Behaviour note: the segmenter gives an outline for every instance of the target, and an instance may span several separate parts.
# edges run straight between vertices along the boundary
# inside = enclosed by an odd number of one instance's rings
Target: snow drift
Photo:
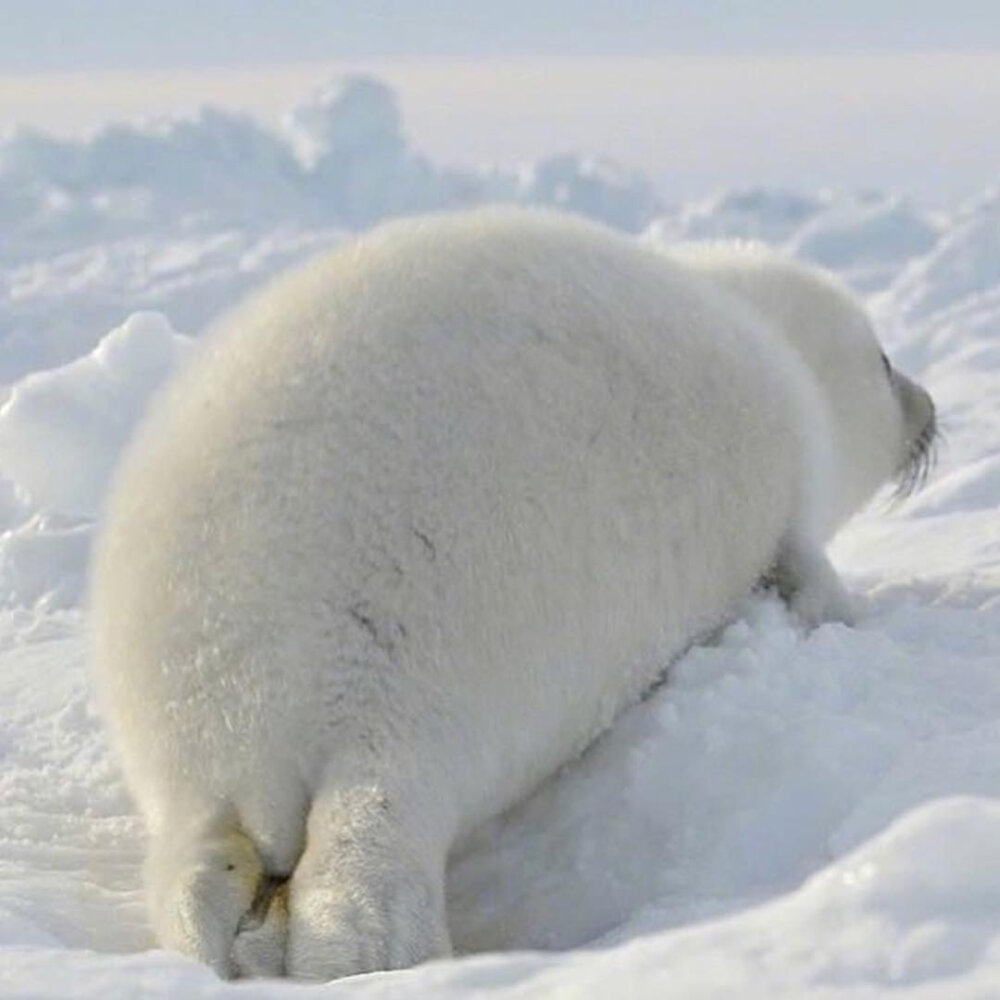
[[[151,225],[187,233],[240,225],[257,229],[291,221],[304,225],[363,226],[390,215],[494,201],[557,203],[630,230],[641,228],[660,207],[651,187],[640,176],[590,158],[563,155],[522,170],[465,171],[436,165],[410,148],[394,93],[382,82],[366,76],[347,76],[319,89],[287,114],[284,130],[273,134],[248,117],[206,107],[196,117],[106,127],[85,141],[60,140],[24,129],[0,142],[0,222],[11,237],[0,256],[7,263],[28,251],[51,253],[83,240],[118,238],[147,232]]]
[[[123,325],[107,334],[90,354],[60,368],[27,376],[13,387],[5,404],[0,409],[0,467],[17,482],[30,504],[74,515],[94,516],[117,456],[153,390],[174,370],[192,342],[174,333],[163,316],[152,313],[132,315]]]

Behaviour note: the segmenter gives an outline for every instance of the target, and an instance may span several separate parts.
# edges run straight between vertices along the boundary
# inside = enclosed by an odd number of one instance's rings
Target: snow
[[[484,200],[546,201],[595,215],[656,241],[727,236],[764,239],[834,269],[866,296],[892,359],[933,391],[946,433],[937,468],[925,491],[895,506],[882,496],[835,540],[830,552],[864,611],[858,627],[828,625],[806,634],[772,598],[752,600],[728,629],[672,666],[668,682],[623,717],[603,739],[512,812],[486,825],[456,852],[449,869],[449,911],[457,949],[483,954],[329,985],[330,996],[884,997],[955,998],[997,996],[1000,955],[1000,192],[991,190],[952,211],[931,210],[894,194],[798,193],[747,187],[668,210],[639,176],[583,154],[474,173],[433,165],[409,149],[392,92],[371,79],[348,78],[320,91],[290,115],[285,136],[214,111],[188,122],[110,128],[82,144],[23,134],[0,146],[0,526],[0,994],[13,997],[282,996],[302,989],[288,983],[223,984],[193,962],[154,949],[140,898],[143,832],[123,785],[88,684],[85,577],[92,528],[116,457],[152,393],[195,349],[194,338],[215,313],[274,271],[384,214]]]
[[[774,243],[787,238],[810,219],[822,212],[831,197],[827,191],[813,197],[785,191],[756,188],[748,188],[742,190],[726,191],[682,207],[676,217],[676,231],[671,234],[677,238],[693,240],[727,238],[759,239]]]
[[[61,367],[27,376],[14,385],[6,402],[0,410],[0,467],[17,482],[31,504],[71,514],[94,516],[119,452],[152,392],[175,370],[193,342],[173,332],[164,316],[153,313],[135,313],[123,325],[107,334],[90,354]]]
[[[857,289],[867,291],[882,287],[893,278],[899,267],[915,256],[926,254],[937,243],[940,228],[933,216],[897,197],[870,196],[856,202],[832,206],[818,218],[811,219],[791,239],[788,249],[796,255],[825,267],[836,270]]]

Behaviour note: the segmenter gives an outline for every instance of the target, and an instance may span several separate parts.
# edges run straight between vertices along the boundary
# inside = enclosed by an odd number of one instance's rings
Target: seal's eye
[[[892,368],[891,364],[889,360],[883,351],[880,356],[887,377],[891,377],[892,373]]]

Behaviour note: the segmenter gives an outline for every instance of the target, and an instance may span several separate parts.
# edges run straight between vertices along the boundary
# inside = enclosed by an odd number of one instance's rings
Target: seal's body
[[[393,223],[283,278],[220,324],[193,363],[158,401],[130,449],[114,487],[95,561],[96,666],[129,781],[151,829],[148,880],[153,921],[160,941],[207,961],[222,974],[261,971],[323,978],[417,962],[449,951],[443,896],[445,855],[457,836],[516,801],[583,748],[657,678],[671,658],[726,618],[738,601],[769,573],[811,620],[845,614],[844,597],[821,548],[838,523],[905,462],[934,413],[923,391],[884,369],[870,328],[849,297],[813,272],[752,252],[721,250],[663,258],[600,227],[545,213],[495,210]],[[773,285],[815,310],[805,334],[769,303]]]

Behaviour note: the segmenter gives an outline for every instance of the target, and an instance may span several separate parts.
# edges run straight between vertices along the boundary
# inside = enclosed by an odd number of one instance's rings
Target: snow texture
[[[999,995],[1000,950],[1000,192],[987,192],[952,213],[931,212],[896,196],[739,190],[667,211],[638,177],[576,155],[511,171],[453,172],[410,152],[391,92],[374,80],[348,79],[321,92],[292,114],[283,138],[217,111],[190,122],[109,128],[83,145],[23,134],[0,145],[0,381],[0,752],[0,995],[16,997],[283,995],[297,989],[289,983],[223,984],[204,968],[153,948],[139,893],[143,835],[108,746],[89,686],[83,589],[91,530],[114,461],[151,394],[194,348],[191,339],[212,315],[277,268],[383,215],[494,198],[547,201],[606,218],[655,241],[728,236],[760,238],[832,268],[866,296],[890,356],[935,395],[946,433],[937,469],[925,491],[895,506],[882,497],[836,538],[830,553],[865,612],[857,628],[828,624],[806,635],[775,600],[756,599],[713,644],[694,649],[673,667],[666,683],[528,801],[480,830],[451,859],[449,912],[458,949],[489,954],[337,983],[324,990],[334,996],[850,997],[977,998]]]

